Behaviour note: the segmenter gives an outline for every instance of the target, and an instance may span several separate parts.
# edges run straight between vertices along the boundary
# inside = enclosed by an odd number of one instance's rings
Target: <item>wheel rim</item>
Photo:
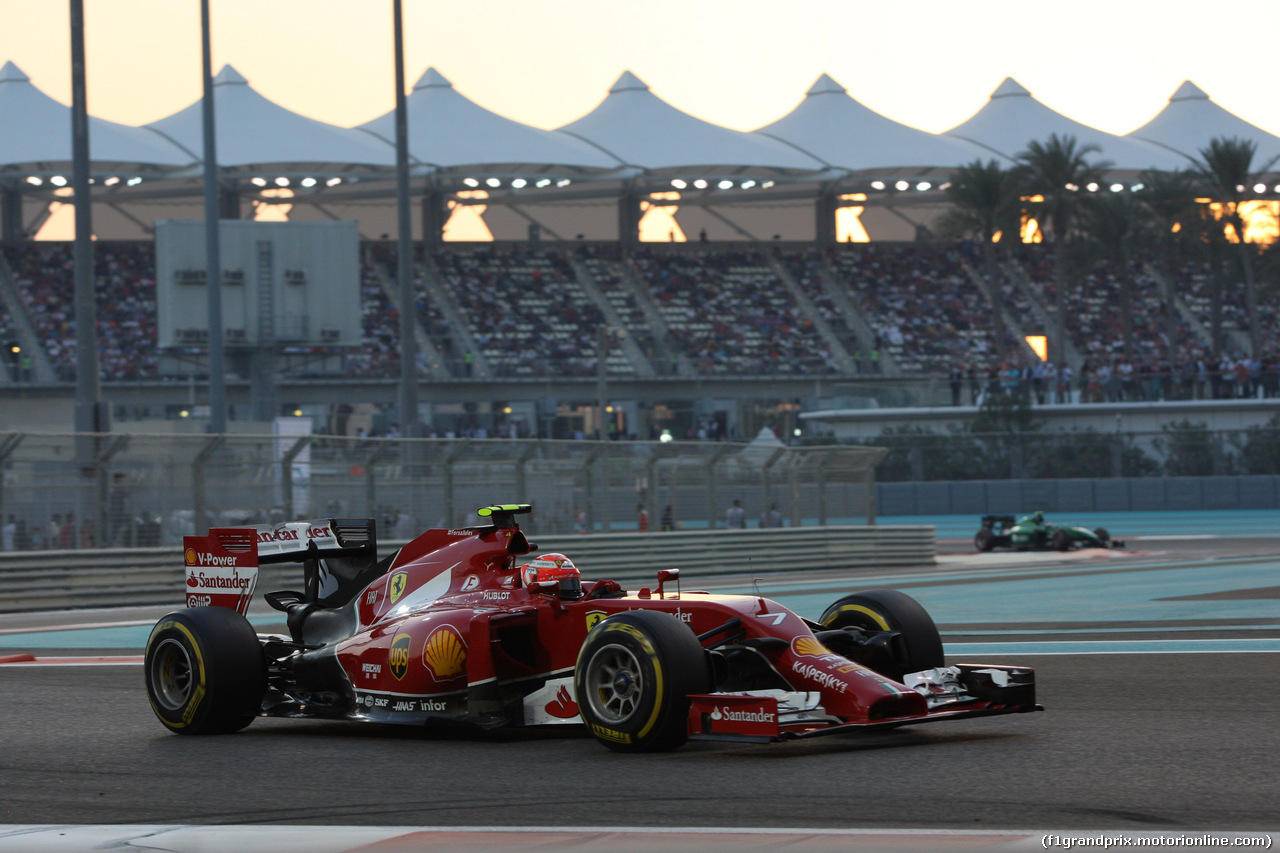
[[[178,710],[185,705],[191,694],[194,678],[193,668],[191,658],[185,646],[176,639],[169,638],[162,641],[156,648],[151,660],[150,671],[152,690],[157,701],[168,710]]]
[[[630,650],[618,645],[608,645],[597,651],[592,657],[587,667],[585,677],[586,697],[593,715],[602,723],[616,725],[625,721],[636,711],[645,686],[639,662]]]

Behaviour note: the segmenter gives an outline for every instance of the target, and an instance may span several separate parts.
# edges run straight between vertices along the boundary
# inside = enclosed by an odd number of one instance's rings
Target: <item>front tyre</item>
[[[878,635],[888,637],[888,642],[867,644],[869,658],[857,661],[899,682],[906,674],[945,666],[943,645],[936,625],[922,605],[905,593],[888,589],[873,589],[845,596],[828,607],[818,621],[826,629],[837,629],[852,626],[862,629],[874,638]]]
[[[684,744],[688,736],[689,695],[710,692],[711,680],[706,654],[692,631],[671,615],[655,611],[629,611],[602,620],[590,631],[579,653],[574,676],[579,711],[588,729],[600,743],[612,750],[624,752],[654,752],[674,749]]]
[[[147,642],[144,661],[147,692],[154,714],[168,729],[179,734],[213,734],[234,732],[246,727],[258,713],[266,687],[266,663],[255,632],[246,618],[231,609],[220,607],[202,607],[169,613],[156,624]]]

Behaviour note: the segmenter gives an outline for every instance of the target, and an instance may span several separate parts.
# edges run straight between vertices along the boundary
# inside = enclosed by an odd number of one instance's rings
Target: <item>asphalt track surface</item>
[[[772,745],[693,744],[665,755],[615,755],[576,730],[515,730],[495,733],[263,719],[234,736],[183,738],[165,731],[150,713],[137,663],[46,665],[58,660],[137,655],[155,609],[0,617],[0,655],[32,655],[37,662],[0,665],[0,825],[186,824],[219,825],[769,828],[995,832],[1015,830],[1274,831],[1280,828],[1280,781],[1274,768],[1280,751],[1280,605],[1280,538],[1247,531],[1231,538],[1138,538],[1123,552],[973,555],[966,538],[939,541],[939,565],[885,574],[830,571],[761,580],[763,592],[806,616],[846,590],[893,584],[923,601],[943,630],[949,658],[1035,665],[1044,713],[940,723],[885,733]],[[718,578],[704,586],[747,591],[749,578]]]

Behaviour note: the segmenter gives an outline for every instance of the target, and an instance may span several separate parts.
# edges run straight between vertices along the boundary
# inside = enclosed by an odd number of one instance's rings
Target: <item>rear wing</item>
[[[342,603],[377,573],[376,521],[372,519],[319,519],[282,524],[232,528],[211,528],[207,536],[184,536],[184,555],[186,567],[187,607],[224,606],[245,614],[257,585],[259,565],[301,563],[304,567],[305,599],[312,602]]]

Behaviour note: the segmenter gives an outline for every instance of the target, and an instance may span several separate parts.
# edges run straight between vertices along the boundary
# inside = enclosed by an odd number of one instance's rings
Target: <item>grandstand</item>
[[[358,282],[361,328],[359,345],[338,348],[297,341],[272,363],[282,409],[322,417],[333,404],[371,403],[384,410],[376,428],[393,428],[392,398],[400,367],[400,312],[412,315],[426,408],[441,429],[469,429],[521,418],[530,433],[589,434],[602,426],[597,408],[616,408],[622,434],[695,436],[715,423],[744,438],[767,426],[787,433],[797,412],[839,400],[919,405],[948,402],[954,375],[970,376],[979,387],[1031,381],[1037,363],[1023,337],[1052,337],[1056,356],[1073,374],[1072,400],[1271,392],[1278,344],[1274,296],[1265,296],[1253,331],[1236,271],[1196,250],[1176,261],[1140,253],[1128,266],[1093,256],[1066,279],[1064,340],[1058,340],[1055,271],[1065,250],[1052,244],[1000,246],[992,271],[971,242],[937,237],[952,173],[978,159],[1012,167],[1029,142],[1024,127],[1074,136],[1111,163],[1104,183],[1080,192],[1138,193],[1143,169],[1179,169],[1216,135],[1243,136],[1257,144],[1260,162],[1280,151],[1280,140],[1215,106],[1200,89],[1182,87],[1159,116],[1126,138],[1100,132],[1055,113],[1008,79],[973,118],[945,134],[926,134],[868,110],[824,74],[790,114],[754,132],[730,131],[678,110],[626,71],[589,114],[553,132],[519,125],[470,101],[434,68],[421,75],[408,99],[414,177],[414,304],[398,305],[389,115],[357,128],[334,128],[269,101],[229,65],[215,81],[223,217],[286,211],[290,220],[355,220],[362,236]],[[145,418],[198,408],[205,368],[200,347],[158,351],[155,254],[148,233],[158,219],[199,218],[200,187],[191,176],[199,130],[198,103],[142,129],[94,121],[93,208],[102,379]],[[64,395],[76,373],[71,251],[67,244],[32,241],[55,204],[66,203],[66,108],[43,94],[10,62],[0,69],[0,237],[0,332],[32,357],[30,373],[6,375],[6,385]],[[496,239],[482,243],[449,239],[464,218]],[[247,359],[231,358],[233,400],[249,383]],[[1262,180],[1249,188],[1257,202],[1269,205],[1280,189]],[[1264,351],[1250,353],[1250,332],[1260,332]]]

